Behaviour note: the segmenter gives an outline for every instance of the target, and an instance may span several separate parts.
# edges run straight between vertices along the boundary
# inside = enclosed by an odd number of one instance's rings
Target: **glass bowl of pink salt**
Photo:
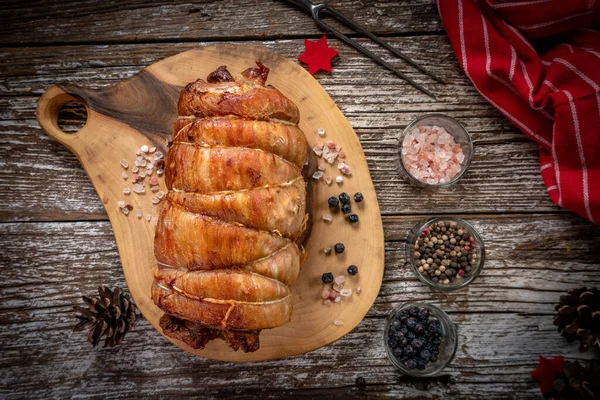
[[[455,119],[442,114],[426,114],[412,121],[403,132],[400,137],[400,164],[410,182],[418,186],[430,188],[447,188],[459,181],[466,172],[470,164],[473,153],[473,145],[470,135],[464,127]]]

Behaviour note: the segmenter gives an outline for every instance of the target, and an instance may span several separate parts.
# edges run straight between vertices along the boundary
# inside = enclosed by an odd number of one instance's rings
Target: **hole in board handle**
[[[66,134],[74,134],[83,128],[86,123],[88,115],[87,114],[87,110],[82,101],[78,100],[73,100],[65,103],[60,109],[58,113],[58,119],[57,123],[59,128]]]

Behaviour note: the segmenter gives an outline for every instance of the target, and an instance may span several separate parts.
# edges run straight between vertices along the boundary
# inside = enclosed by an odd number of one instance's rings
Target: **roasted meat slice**
[[[168,190],[202,193],[209,193],[225,191],[235,191],[260,187],[268,185],[275,185],[290,181],[300,175],[300,170],[280,157],[257,149],[222,147],[206,148],[187,143],[174,143],[168,153],[165,164],[165,179]]]
[[[250,120],[233,117],[192,118],[186,117],[180,117],[176,122],[174,130],[174,140],[180,142],[196,143],[203,146],[212,147],[220,146],[227,147],[235,147],[256,148],[280,156],[301,169],[304,165],[307,154],[307,141],[301,130],[295,125],[281,122]]]
[[[208,216],[224,221],[238,223],[245,226],[277,233],[286,237],[293,238],[302,232],[305,221],[306,199],[306,184],[302,177],[298,177],[289,182],[273,186],[229,192],[222,192],[207,194],[170,191],[167,195],[167,199],[173,203],[178,205],[187,211]]]

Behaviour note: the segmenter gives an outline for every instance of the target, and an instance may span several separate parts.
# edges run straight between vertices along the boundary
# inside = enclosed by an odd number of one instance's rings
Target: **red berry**
[[[461,277],[462,276],[464,275],[464,270],[459,270],[458,273]]]
[[[423,233],[427,234],[426,235],[430,233],[430,232],[429,228],[425,228],[423,232]]]
[[[470,247],[468,246],[464,246],[464,250],[467,251],[471,250],[470,249]]]

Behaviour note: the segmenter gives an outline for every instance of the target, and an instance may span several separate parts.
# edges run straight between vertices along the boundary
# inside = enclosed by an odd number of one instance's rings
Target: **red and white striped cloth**
[[[530,138],[539,144],[541,173],[551,199],[560,206],[567,208],[596,223],[600,223],[600,32],[589,27],[600,26],[600,1],[590,0],[538,0],[522,1],[478,0],[436,0],[442,20],[462,69],[481,95]]]

